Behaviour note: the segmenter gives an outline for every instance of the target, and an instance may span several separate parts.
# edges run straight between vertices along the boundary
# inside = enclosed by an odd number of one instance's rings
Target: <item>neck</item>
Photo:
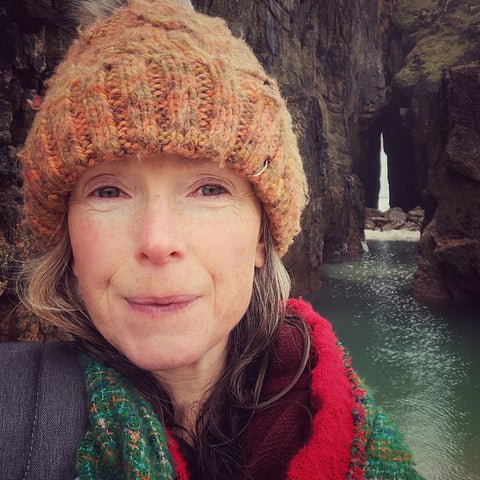
[[[171,397],[175,408],[175,413],[177,424],[190,432],[194,432],[198,415],[203,405],[208,398],[210,389],[214,387],[220,378],[225,368],[226,348],[218,352],[210,352],[199,361],[189,365],[159,372],[153,372],[155,376],[167,390]]]

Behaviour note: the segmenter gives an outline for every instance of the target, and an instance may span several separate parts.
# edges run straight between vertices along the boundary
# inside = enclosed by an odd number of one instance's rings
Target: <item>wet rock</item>
[[[13,116],[11,106],[9,103],[1,99],[0,100],[0,144],[9,144],[11,141],[11,132],[10,132]]]
[[[406,219],[407,223],[413,223],[419,230],[421,226],[422,226],[424,217],[425,217],[425,211],[422,207],[418,206],[408,212],[407,215]]]
[[[400,230],[406,231],[417,232],[420,230],[420,226],[417,224],[413,222],[409,221],[406,221],[400,228]]]
[[[371,208],[367,207],[365,211],[366,213],[366,218],[379,217],[384,217],[384,212],[383,212],[380,210],[375,208]]]
[[[398,225],[404,224],[407,218],[407,214],[400,208],[399,207],[395,207],[390,209],[386,212],[386,217],[387,217],[390,223],[395,224],[400,224]]]
[[[388,232],[397,229],[395,224],[390,223],[386,223],[382,228],[381,230],[384,232]]]
[[[452,69],[445,73],[442,94],[444,100],[443,131],[444,138],[443,147],[435,161],[429,164],[430,185],[427,191],[429,202],[426,214],[426,224],[419,244],[421,257],[412,286],[412,294],[418,299],[428,302],[475,304],[480,305],[480,178],[476,169],[480,163],[479,135],[480,129],[480,62],[475,63]]]
[[[376,229],[376,225],[373,219],[369,219],[367,218],[365,222],[365,230],[374,230]]]
[[[368,219],[374,225],[374,229],[376,229],[383,230],[383,229],[389,222],[389,220],[384,216],[375,216],[377,217],[372,217]],[[367,227],[367,223],[365,227],[366,229]]]
[[[406,214],[400,207],[394,207],[382,213],[379,209],[366,208],[366,216],[365,229],[370,230],[393,231],[391,230],[419,231],[423,220],[424,212],[421,207],[417,207]]]

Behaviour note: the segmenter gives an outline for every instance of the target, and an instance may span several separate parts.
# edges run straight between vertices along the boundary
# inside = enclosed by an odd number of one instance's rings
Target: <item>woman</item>
[[[89,423],[75,459],[75,474],[79,479],[148,478],[215,479],[416,478],[406,446],[356,377],[327,323],[302,301],[288,300],[289,280],[280,260],[299,229],[299,219],[307,197],[306,182],[289,115],[274,81],[269,78],[244,42],[233,37],[222,21],[196,13],[187,3],[156,0],[133,0],[120,7],[117,2],[85,2],[90,20],[55,73],[22,153],[27,219],[45,253],[25,270],[21,291],[24,303],[43,320],[59,327],[79,350],[88,400]]]

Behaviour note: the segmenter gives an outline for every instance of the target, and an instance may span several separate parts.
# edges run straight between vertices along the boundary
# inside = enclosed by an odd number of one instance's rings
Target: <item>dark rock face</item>
[[[445,111],[442,124],[443,140],[440,153],[435,163],[429,165],[429,183],[427,194],[430,201],[430,219],[423,232],[420,244],[421,259],[412,286],[412,293],[416,298],[429,302],[449,302],[473,304],[480,304],[480,113],[480,62],[451,69],[445,75],[442,92]]]
[[[24,1],[6,0],[0,7],[0,207],[0,342],[12,339],[43,339],[49,336],[32,316],[26,315],[18,305],[18,300],[13,292],[13,277],[22,262],[35,252],[30,238],[22,222],[22,184],[17,157],[17,153],[24,141],[26,134],[35,114],[36,103],[44,88],[43,83],[50,76],[59,60],[63,55],[71,37],[64,27],[66,22],[61,10],[62,1],[56,2],[56,8],[50,1]]]
[[[421,193],[421,204],[425,209],[424,227],[420,243],[420,261],[412,287],[412,293],[417,299],[428,302],[479,303],[480,284],[478,246],[480,239],[477,226],[479,193],[474,164],[478,165],[478,146],[480,137],[478,123],[478,67],[469,63],[479,60],[480,44],[480,7],[477,0],[416,2],[408,0],[398,0],[397,14],[394,20],[406,48],[402,67],[392,79],[392,96],[387,117],[391,119],[400,118],[401,143],[393,141],[391,151],[405,152],[406,170],[411,176],[410,189]]]

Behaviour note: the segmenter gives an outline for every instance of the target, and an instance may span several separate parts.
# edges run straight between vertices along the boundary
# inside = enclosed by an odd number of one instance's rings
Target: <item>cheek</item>
[[[114,236],[113,229],[110,228],[103,222],[80,215],[72,215],[69,218],[69,232],[72,251],[72,269],[74,274],[78,277],[80,282],[93,277],[100,272],[107,272],[106,268],[112,256],[119,245],[118,238],[118,234]]]
[[[258,232],[256,228],[240,222],[236,228],[231,223],[224,226],[223,233],[210,238],[208,242],[206,240],[202,243],[207,246],[203,254],[203,258],[209,258],[210,273],[215,283],[217,295],[228,295],[232,300],[244,297],[241,303],[249,303],[253,281],[253,277],[257,256]]]

